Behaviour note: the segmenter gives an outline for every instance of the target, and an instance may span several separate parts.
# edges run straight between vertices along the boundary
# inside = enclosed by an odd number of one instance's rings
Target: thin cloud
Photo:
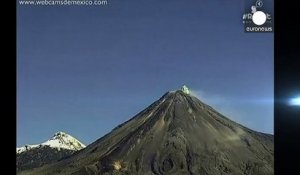
[[[256,98],[242,97],[236,98],[223,95],[208,93],[205,91],[197,89],[190,89],[190,94],[196,97],[208,105],[209,105],[222,114],[228,118],[251,129],[262,132],[273,133],[273,127],[274,123],[273,114],[273,98],[269,97],[260,97]]]

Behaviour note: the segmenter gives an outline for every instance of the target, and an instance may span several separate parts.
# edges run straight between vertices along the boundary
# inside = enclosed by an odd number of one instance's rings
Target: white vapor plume
[[[260,97],[246,96],[241,97],[237,96],[231,96],[224,94],[209,93],[205,91],[197,89],[190,89],[190,95],[194,96],[206,104],[209,105],[222,114],[228,118],[251,129],[257,130],[262,132],[273,133],[274,119],[273,118],[274,114],[273,113],[273,101],[274,101],[272,97]]]

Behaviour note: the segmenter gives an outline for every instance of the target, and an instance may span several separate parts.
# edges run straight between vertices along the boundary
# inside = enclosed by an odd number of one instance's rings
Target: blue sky
[[[105,134],[119,124],[129,119],[156,100],[167,91],[177,89],[186,84],[196,93],[202,101],[214,107],[222,113],[248,127],[262,132],[273,133],[273,34],[267,33],[244,33],[242,19],[245,3],[240,0],[221,1],[197,0],[184,1],[180,0],[132,0],[125,2],[121,0],[110,0],[108,6],[18,6],[17,17],[17,146],[40,143],[58,131],[64,131],[76,137],[86,144],[91,143]]]

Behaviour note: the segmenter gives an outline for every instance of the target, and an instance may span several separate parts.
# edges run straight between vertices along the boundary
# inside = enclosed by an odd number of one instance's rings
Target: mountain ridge
[[[74,175],[119,174],[158,174],[162,175],[175,174],[187,174],[194,175],[198,174],[215,175],[231,174],[264,175],[274,175],[274,154],[273,135],[261,133],[250,129],[229,119],[218,112],[195,97],[186,93],[187,91],[178,90],[165,93],[160,99],[156,101],[127,121],[116,127],[109,133],[89,145],[84,149],[66,159],[31,172],[28,174],[70,174]]]
[[[40,144],[32,145],[26,145],[22,147],[17,148],[16,151],[16,157],[17,169],[18,171],[35,168],[42,166],[46,164],[52,163],[66,157],[71,155],[77,151],[81,150],[81,149],[86,147],[85,145],[72,136],[64,132],[56,132],[51,138],[44,142]]]
[[[48,140],[40,144],[35,144],[31,145],[27,144],[24,146],[17,148],[16,149],[17,154],[19,154],[25,151],[27,151],[35,148],[39,148],[43,146],[48,146],[54,148],[60,148],[72,150],[76,151],[86,147],[85,145],[78,140],[72,136],[64,132],[60,131],[58,132],[57,132]]]

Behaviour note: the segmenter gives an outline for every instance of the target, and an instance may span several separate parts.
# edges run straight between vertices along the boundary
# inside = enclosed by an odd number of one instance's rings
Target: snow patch
[[[28,151],[32,149],[39,148],[45,146],[50,146],[48,147],[59,149],[57,150],[64,149],[72,150],[76,151],[86,147],[85,145],[70,135],[63,132],[56,132],[53,137],[46,141],[40,144],[34,145],[26,145],[22,147],[16,149],[16,153],[19,154],[23,152]]]

